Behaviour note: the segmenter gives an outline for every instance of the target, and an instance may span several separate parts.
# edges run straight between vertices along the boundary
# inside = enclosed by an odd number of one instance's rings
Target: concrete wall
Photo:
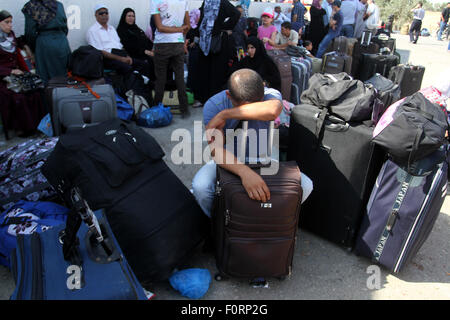
[[[149,10],[150,4],[150,0],[129,0],[125,1],[117,0],[60,0],[63,4],[65,8],[68,21],[69,32],[68,37],[71,48],[75,49],[82,45],[86,44],[85,35],[87,30],[95,21],[93,9],[96,3],[103,3],[110,7],[110,25],[117,27],[123,8],[130,7],[136,11],[136,22],[144,31],[148,25],[150,17]],[[0,10],[8,10],[13,16],[13,29],[17,36],[23,35],[24,29],[24,17],[21,9],[28,0],[0,0]],[[250,8],[250,16],[259,16],[267,6],[275,7],[275,3],[263,2],[252,2]],[[201,6],[202,1],[198,0],[188,0],[190,10]],[[281,3],[282,11],[286,13],[291,4],[287,3]],[[232,4],[237,5],[237,1],[231,1]]]

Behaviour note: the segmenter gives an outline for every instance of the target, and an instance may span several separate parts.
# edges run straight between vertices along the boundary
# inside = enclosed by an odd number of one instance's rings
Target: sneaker
[[[201,107],[204,105],[199,101],[196,100],[193,104],[192,107],[196,108]]]

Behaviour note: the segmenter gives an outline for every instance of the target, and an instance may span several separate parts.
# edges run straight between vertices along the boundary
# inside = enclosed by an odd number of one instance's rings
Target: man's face
[[[281,8],[279,7],[275,7],[275,9],[274,9],[276,13],[280,13],[281,12]]]
[[[328,3],[331,4],[335,1],[333,0],[327,0]],[[366,0],[366,1],[367,1],[368,0]]]
[[[290,35],[290,29],[283,27],[281,27],[281,32],[285,37],[289,37]]]
[[[365,5],[365,3],[366,5],[368,1],[366,0],[361,0],[361,3]]]
[[[101,9],[97,10],[95,14],[97,22],[102,25],[107,24],[109,19],[109,14],[108,9],[104,8],[99,8]]]

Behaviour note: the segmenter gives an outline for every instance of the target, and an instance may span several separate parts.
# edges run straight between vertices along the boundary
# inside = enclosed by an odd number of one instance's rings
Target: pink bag
[[[398,106],[402,104],[406,97],[402,99],[389,106],[387,110],[383,114],[377,124],[373,132],[373,137],[377,136],[380,132],[386,128],[393,120],[393,116]],[[420,90],[419,92],[423,94],[428,100],[441,106],[447,116],[446,105],[445,100],[446,102],[447,97],[441,94],[441,92],[434,87],[430,86]]]

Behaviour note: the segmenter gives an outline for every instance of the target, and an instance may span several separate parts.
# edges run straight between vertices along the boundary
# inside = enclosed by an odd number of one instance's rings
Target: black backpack
[[[380,133],[373,138],[373,142],[381,146],[386,149],[394,162],[401,166],[406,166],[409,173],[411,165],[416,161],[426,157],[446,143],[445,135],[448,128],[448,124],[446,115],[438,105],[433,103],[426,98],[419,91],[411,96],[408,97],[400,104],[392,115],[393,119]]]
[[[98,50],[92,46],[88,45],[86,46],[82,46],[73,52],[69,60],[68,70],[72,72],[72,75],[80,77],[87,79],[98,79],[103,77],[103,54]]]

